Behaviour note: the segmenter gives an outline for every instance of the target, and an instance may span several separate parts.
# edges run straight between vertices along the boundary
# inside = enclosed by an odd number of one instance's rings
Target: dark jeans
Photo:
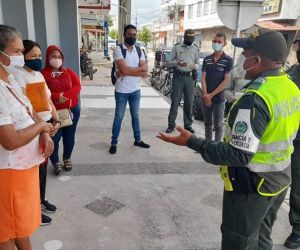
[[[41,202],[42,204],[45,200],[46,186],[47,172],[48,158],[41,164],[40,164],[39,168],[39,172],[40,188],[40,196]]]
[[[182,92],[184,95],[184,105],[183,109],[184,119],[184,127],[187,128],[191,128],[193,120],[193,113],[194,93],[194,89],[195,81],[191,78],[193,77],[185,76],[174,76],[173,79],[172,83],[171,96],[171,105],[168,118],[168,127],[173,128],[175,127],[175,121],[177,117],[178,109],[182,95]]]
[[[300,235],[300,141],[295,142],[297,143],[294,142],[294,151],[291,157],[291,165],[292,181],[290,195],[290,208],[289,217],[290,223],[293,228],[293,233]]]
[[[215,137],[215,141],[220,143],[223,139],[223,123],[224,115],[225,103],[223,102],[221,103],[216,103],[211,105],[213,106],[209,107],[208,107],[204,105],[204,113],[205,133],[205,139],[212,140],[212,135],[213,129],[212,125],[214,124]]]
[[[54,143],[54,150],[51,156],[50,157],[52,164],[59,162],[59,154],[58,156],[59,148],[59,143],[62,137],[63,139],[63,159],[70,159],[71,157],[75,142],[75,134],[80,115],[80,110],[79,105],[74,106],[76,107],[71,108],[71,111],[73,115],[72,122],[74,123],[70,126],[65,127],[59,129],[56,135],[52,138]]]
[[[278,195],[273,197],[265,197],[256,193],[244,194],[240,194],[233,192],[224,191],[223,201],[222,220],[221,230],[222,232],[222,250],[271,250],[273,245],[271,237],[272,227],[277,217],[277,213],[285,197],[287,190]]]
[[[115,99],[116,103],[115,114],[112,131],[112,136],[111,145],[117,145],[118,143],[118,138],[120,133],[122,121],[124,116],[127,104],[128,101],[129,105],[131,115],[132,125],[135,141],[140,142],[141,140],[141,136],[139,119],[140,101],[141,96],[140,95],[140,90],[130,93],[123,93],[115,92]]]

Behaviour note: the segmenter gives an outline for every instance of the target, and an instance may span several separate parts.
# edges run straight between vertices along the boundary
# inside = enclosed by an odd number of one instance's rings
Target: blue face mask
[[[42,60],[38,58],[39,59],[25,60],[25,65],[29,68],[35,71],[41,71],[42,67]]]
[[[212,43],[212,47],[215,52],[222,51],[223,47],[224,46],[220,43]]]

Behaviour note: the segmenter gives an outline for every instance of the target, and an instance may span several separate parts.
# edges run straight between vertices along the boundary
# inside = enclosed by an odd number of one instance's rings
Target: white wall
[[[45,21],[47,33],[47,43],[48,45],[53,44],[59,45],[60,43],[59,28],[59,24],[58,5],[58,0],[44,0],[45,16]]]
[[[3,19],[2,6],[2,0],[0,0],[0,24],[3,24]]]
[[[34,21],[33,4],[32,0],[25,0],[26,6],[27,21],[28,27],[28,39],[35,41],[36,39],[35,28]]]
[[[300,18],[300,1],[298,0],[283,0],[282,9],[281,13],[280,18],[285,19],[297,19],[299,16]]]
[[[223,24],[218,16],[217,12],[213,13],[212,12],[212,5],[210,5],[209,14],[207,15],[203,15],[203,8],[204,6],[202,2],[202,12],[201,16],[197,17],[197,12],[198,4],[199,0],[187,0],[185,1],[184,16],[184,29],[197,29],[210,28],[214,27],[223,26]],[[189,6],[193,4],[193,11],[192,18],[189,18]],[[213,2],[216,3],[216,1]]]

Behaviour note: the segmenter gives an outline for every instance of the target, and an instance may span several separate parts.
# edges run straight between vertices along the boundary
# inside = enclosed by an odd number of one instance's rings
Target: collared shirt
[[[124,43],[123,45],[122,43],[123,49],[126,49],[126,56],[127,57],[123,58],[122,51],[120,47],[121,46],[117,46],[114,51],[113,56],[114,61],[121,59],[125,60],[127,66],[132,67],[139,67],[140,63],[140,61],[145,61],[145,57],[143,52],[141,53],[141,57],[140,59],[135,46],[133,46],[133,48],[130,52]],[[140,89],[140,77],[132,76],[125,76],[117,79],[115,86],[115,88],[116,92],[123,93],[132,93]],[[118,71],[117,64],[116,66],[116,72]]]
[[[172,67],[178,67],[179,70],[183,71],[188,72],[194,69],[194,65],[198,63],[199,57],[199,51],[198,47],[194,45],[188,46],[182,43],[181,43],[174,46],[171,52],[171,55],[170,62],[167,63],[167,66]],[[188,64],[186,67],[180,67],[177,65],[177,61],[182,61]]]
[[[14,76],[18,83],[21,88],[26,88],[26,84],[30,84],[37,83],[45,82],[45,84],[47,95],[50,100],[51,96],[51,92],[48,87],[43,76],[40,72],[36,71],[29,72],[25,69],[23,68],[18,71],[20,72],[15,73]],[[51,119],[52,115],[52,111],[50,110],[51,111],[40,112],[38,113],[44,121],[47,121]]]
[[[9,77],[10,84],[5,83],[4,81],[0,80],[0,126],[9,125],[13,125],[17,131],[18,130],[26,128],[34,124],[34,122],[30,116],[27,112],[25,107],[13,96],[7,88],[10,88],[17,96],[30,110],[32,113],[32,107],[29,100],[24,96],[21,89],[15,81],[15,80],[11,74]],[[39,135],[32,140],[32,141],[25,145],[14,150],[10,151],[6,150],[1,144],[0,147],[0,169],[15,169],[19,170],[28,169],[34,166],[38,165],[44,161],[43,157],[40,150],[39,143]]]
[[[232,67],[232,58],[223,52],[223,53],[220,59],[216,62],[215,62],[214,58],[214,54],[212,54],[204,58],[203,64],[202,67],[202,72],[206,72],[206,79],[207,93],[210,93],[214,91],[223,81],[225,77],[225,74],[229,73]],[[222,91],[213,97],[212,102],[215,103],[220,103],[225,101],[224,91]]]

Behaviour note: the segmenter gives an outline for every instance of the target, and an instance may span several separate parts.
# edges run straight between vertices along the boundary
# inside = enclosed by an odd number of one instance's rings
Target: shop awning
[[[296,25],[294,26],[287,23],[282,22],[268,21],[260,21],[256,23],[259,27],[264,28],[270,29],[278,31],[296,31],[300,30],[300,26],[298,25],[297,27]]]

